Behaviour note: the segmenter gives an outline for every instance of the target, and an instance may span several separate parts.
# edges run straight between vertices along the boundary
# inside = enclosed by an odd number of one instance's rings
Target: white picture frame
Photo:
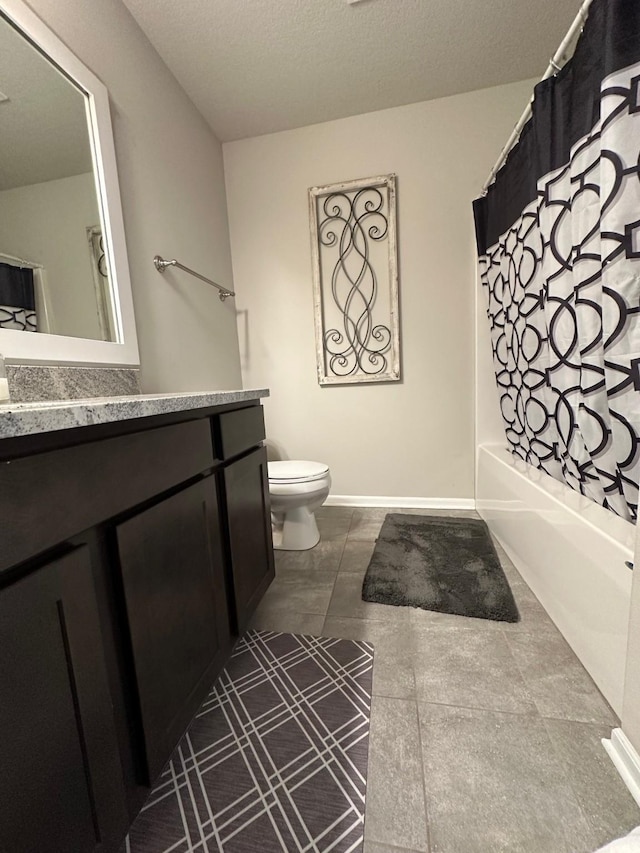
[[[323,385],[400,381],[399,293],[396,224],[396,174],[390,174],[309,188],[309,205],[318,383]]]
[[[0,353],[9,361],[18,363],[87,364],[137,367],[140,363],[120,193],[107,88],[66,46],[22,0],[0,0],[0,13],[87,95],[85,100],[94,172],[99,201],[101,224],[107,243],[108,265],[111,278],[113,312],[116,341],[106,341],[48,334],[25,334],[19,331],[0,329]]]

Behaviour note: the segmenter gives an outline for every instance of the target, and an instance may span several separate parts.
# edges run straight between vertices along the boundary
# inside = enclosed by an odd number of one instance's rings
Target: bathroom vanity
[[[164,765],[217,676],[274,574],[263,414],[259,400],[269,392],[262,390],[0,406],[0,680],[1,852],[83,853],[116,851]]]

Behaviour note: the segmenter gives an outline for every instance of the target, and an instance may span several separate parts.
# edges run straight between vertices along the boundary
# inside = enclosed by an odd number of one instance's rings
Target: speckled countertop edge
[[[248,389],[211,392],[185,392],[169,394],[121,396],[74,400],[51,401],[31,403],[7,403],[0,405],[0,439],[134,419],[259,399],[269,396],[269,389]]]

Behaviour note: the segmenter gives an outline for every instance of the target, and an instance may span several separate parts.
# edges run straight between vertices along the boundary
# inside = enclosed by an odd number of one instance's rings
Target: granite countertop
[[[7,403],[0,405],[0,438],[14,437],[147,417],[239,402],[251,401],[270,396],[267,388],[210,392],[188,392],[151,395],[138,395],[72,400],[49,401],[26,403]]]

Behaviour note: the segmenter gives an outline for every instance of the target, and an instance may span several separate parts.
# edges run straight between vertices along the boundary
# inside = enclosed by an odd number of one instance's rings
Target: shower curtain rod
[[[28,261],[22,258],[16,257],[6,253],[0,252],[0,260],[5,258],[5,260],[22,266],[27,268],[36,269],[43,269],[42,264],[37,263]]]
[[[550,62],[541,80],[545,80],[559,71],[567,60],[565,53],[578,31],[583,27],[587,17],[588,8],[594,0],[584,0],[565,37]],[[518,140],[523,127],[531,116],[532,112],[533,94],[530,100],[500,154],[485,183],[482,188],[482,196],[486,194],[498,171],[504,163],[511,149]]]

